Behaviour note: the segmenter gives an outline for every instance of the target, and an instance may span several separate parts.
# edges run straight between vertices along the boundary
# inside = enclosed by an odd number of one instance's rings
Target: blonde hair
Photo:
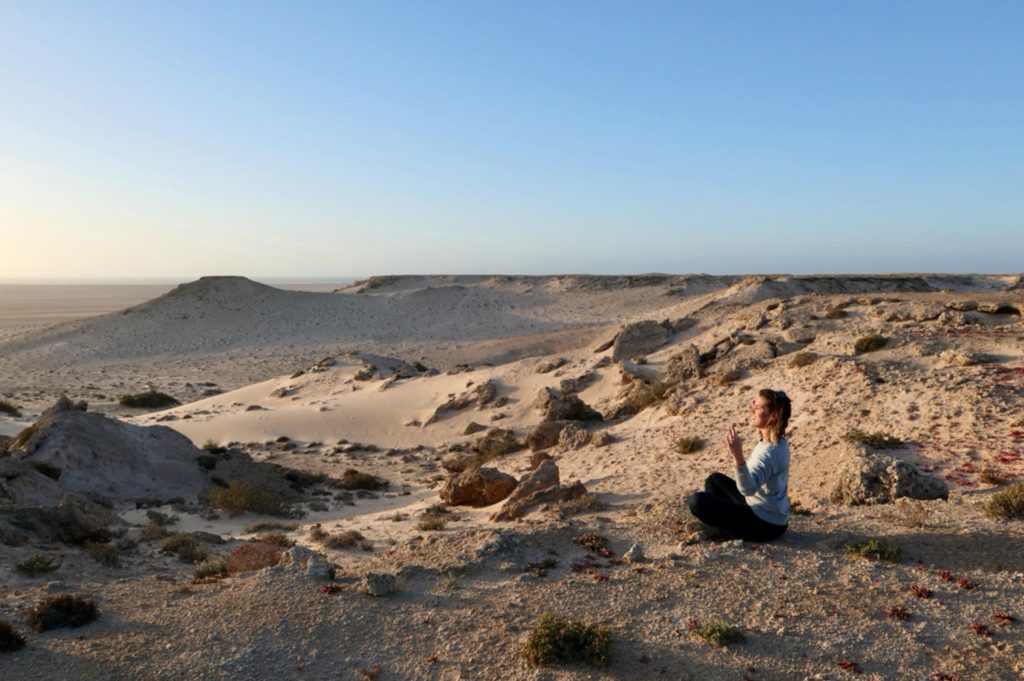
[[[785,392],[768,389],[761,389],[758,394],[765,399],[768,412],[768,424],[762,431],[766,439],[773,443],[785,438],[786,430],[791,414],[791,402]]]

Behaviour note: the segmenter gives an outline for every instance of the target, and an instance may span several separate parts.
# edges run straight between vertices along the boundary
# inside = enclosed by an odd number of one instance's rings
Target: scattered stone
[[[457,475],[450,477],[441,488],[439,495],[444,503],[454,506],[464,505],[478,507],[492,505],[508,497],[517,485],[516,478],[491,467],[467,468]]]
[[[645,562],[646,558],[643,552],[642,547],[638,544],[633,544],[625,553],[623,557],[627,562],[635,564]]]
[[[563,357],[561,357],[544,362],[537,368],[536,373],[541,374],[548,373],[563,366],[567,363],[567,359]]]
[[[362,579],[360,589],[363,593],[376,597],[385,597],[394,594],[397,590],[397,580],[394,574],[367,572]]]

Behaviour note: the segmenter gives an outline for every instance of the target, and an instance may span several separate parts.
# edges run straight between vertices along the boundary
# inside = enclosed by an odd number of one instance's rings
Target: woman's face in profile
[[[767,427],[769,419],[769,409],[767,400],[764,396],[758,395],[750,401],[750,414],[749,425],[754,428],[759,429]]]

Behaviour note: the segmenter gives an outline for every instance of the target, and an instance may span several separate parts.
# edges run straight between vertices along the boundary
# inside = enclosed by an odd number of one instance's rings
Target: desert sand
[[[25,635],[26,647],[0,657],[3,679],[1011,679],[1024,677],[1024,555],[1020,520],[994,518],[983,511],[990,496],[1024,476],[1024,286],[1021,275],[880,275],[876,276],[383,276],[332,290],[285,290],[238,277],[205,277],[121,310],[48,324],[45,309],[24,311],[0,333],[0,398],[21,410],[19,416],[0,414],[0,434],[12,437],[0,462],[0,617]],[[701,540],[682,531],[690,516],[680,501],[715,470],[731,472],[723,432],[738,423],[749,449],[756,435],[745,425],[750,398],[763,387],[785,390],[792,397],[790,497],[796,508],[785,536],[771,544]],[[528,506],[513,520],[493,520],[505,501],[483,506],[444,504],[440,493],[494,427],[532,445],[482,463],[525,483],[538,449],[550,455],[564,490],[579,480],[586,496]],[[226,556],[260,535],[256,523],[275,523],[293,549],[281,565],[197,579],[195,564],[160,550],[161,539],[150,534],[153,511],[176,518],[167,531],[201,534],[211,556]],[[546,611],[610,628],[613,654],[606,668],[575,663],[532,668],[519,653],[532,628]],[[103,564],[94,545],[63,539],[30,519],[47,516],[67,492],[100,503],[117,565]],[[102,614],[91,624],[36,633],[25,625],[26,611],[47,595],[67,592],[93,598]],[[293,518],[209,509],[210,490],[238,478],[282,497]],[[600,414],[540,443],[535,428],[572,395]],[[851,556],[844,544],[876,537],[902,549],[900,563]],[[747,641],[717,648],[696,637],[693,627],[717,620],[741,630]],[[168,394],[181,404],[158,410],[122,407],[119,396],[152,390]],[[351,468],[388,482],[381,490],[347,490],[331,485]],[[363,538],[349,547],[329,548],[316,539],[315,527],[331,533],[357,531]],[[35,553],[51,557],[60,568],[35,577],[14,568]],[[607,551],[590,553],[575,541],[586,533],[606,539]],[[384,575],[380,596],[367,594],[367,575]],[[859,442],[856,433],[888,435],[887,445]],[[857,340],[879,335],[879,349],[857,351]],[[705,444],[692,454],[677,451],[682,437]],[[65,395],[65,411],[50,410]]]

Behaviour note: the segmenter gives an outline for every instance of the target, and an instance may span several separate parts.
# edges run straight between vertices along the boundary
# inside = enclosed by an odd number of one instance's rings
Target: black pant
[[[685,501],[692,514],[704,523],[723,530],[740,539],[756,542],[767,542],[779,538],[785,531],[788,525],[777,525],[761,519],[752,511],[739,491],[734,480],[720,473],[714,473],[705,480],[705,491],[692,494]]]

